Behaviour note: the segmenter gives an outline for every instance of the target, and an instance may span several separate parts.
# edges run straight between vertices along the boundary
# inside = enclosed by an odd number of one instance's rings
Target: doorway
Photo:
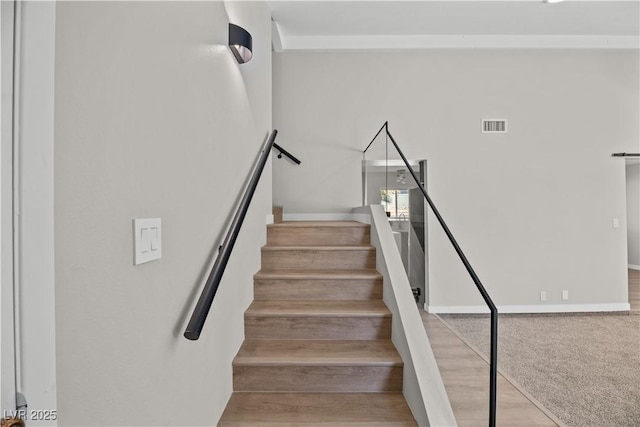
[[[417,304],[422,308],[428,301],[428,266],[426,202],[422,193],[403,161],[395,159],[390,160],[366,160],[363,169],[363,204],[381,204],[387,213],[392,231],[410,284]],[[426,186],[426,160],[408,160],[413,172],[417,175],[421,185]]]

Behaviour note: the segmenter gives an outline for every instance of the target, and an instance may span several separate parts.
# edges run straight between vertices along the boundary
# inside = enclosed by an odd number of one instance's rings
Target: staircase
[[[218,426],[417,426],[402,393],[403,363],[391,341],[391,315],[382,300],[382,278],[375,268],[375,248],[369,244],[369,226],[358,222],[337,221],[333,222],[286,222],[269,225],[267,231],[267,245],[262,248],[262,269],[254,277],[255,299],[245,313],[245,340],[233,362],[234,390]]]

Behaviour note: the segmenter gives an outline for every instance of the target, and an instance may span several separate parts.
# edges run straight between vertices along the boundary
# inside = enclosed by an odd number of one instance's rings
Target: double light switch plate
[[[143,218],[141,219],[134,219],[134,266],[161,258],[161,218]]]

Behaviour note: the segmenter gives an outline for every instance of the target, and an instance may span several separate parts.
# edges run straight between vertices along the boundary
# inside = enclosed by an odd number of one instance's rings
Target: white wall
[[[627,208],[627,232],[628,262],[629,266],[636,269],[640,269],[640,163],[634,162],[626,165],[626,186]]]
[[[593,304],[614,304],[608,308],[624,308],[627,301],[625,245],[624,166],[610,156],[612,152],[633,150],[638,140],[638,51],[562,50],[436,50],[395,52],[287,52],[274,55],[274,124],[282,133],[281,143],[304,161],[298,170],[274,169],[274,201],[288,212],[345,212],[361,202],[361,152],[385,120],[408,158],[429,160],[429,191],[497,304],[517,307],[545,305],[564,308],[594,309]],[[484,305],[455,255],[431,217],[430,260],[430,305],[444,307]],[[508,118],[508,135],[482,135],[481,118]],[[570,301],[561,301],[561,290],[569,289]],[[547,290],[547,302],[539,302],[539,291]],[[613,217],[622,220],[619,230],[612,227]],[[382,149],[377,158],[385,158]]]
[[[271,208],[271,164],[267,166],[199,342],[188,341],[181,336],[226,227],[233,205],[271,127],[271,75],[270,14],[265,2],[58,2],[56,44],[56,98],[55,197],[58,406],[61,425],[215,425],[232,390],[231,362],[243,338],[243,312],[252,299],[252,276],[259,268],[259,249],[265,239],[265,219]],[[162,217],[162,260],[133,266],[132,218]],[[229,20],[246,28],[253,35],[254,58],[240,67],[226,46]]]

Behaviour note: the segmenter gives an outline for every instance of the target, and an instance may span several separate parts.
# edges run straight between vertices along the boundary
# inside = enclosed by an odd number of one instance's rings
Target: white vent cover
[[[482,119],[482,133],[507,133],[507,123],[506,119]]]

